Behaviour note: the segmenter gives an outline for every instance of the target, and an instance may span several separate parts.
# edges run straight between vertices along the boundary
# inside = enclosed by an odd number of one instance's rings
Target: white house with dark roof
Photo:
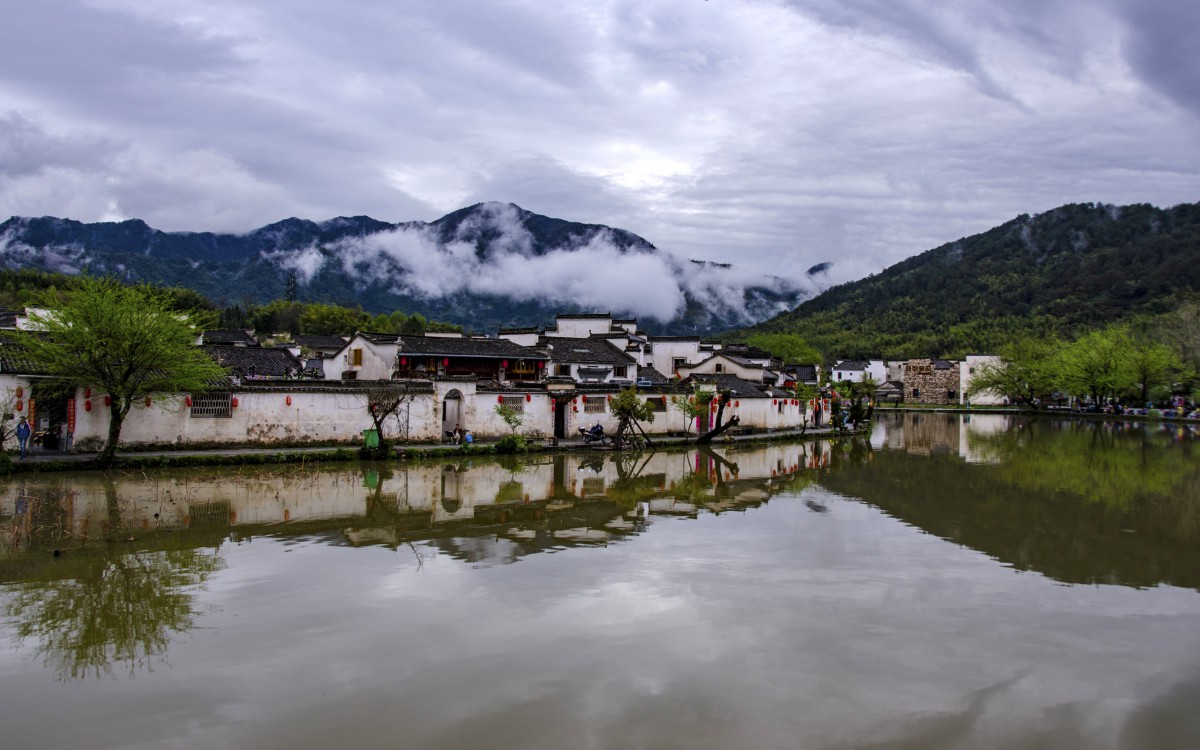
[[[548,357],[544,354],[504,339],[461,337],[415,336],[359,332],[325,365],[326,378],[349,380],[387,380],[399,378],[472,377],[501,381],[538,381],[544,377]]]
[[[842,381],[861,382],[867,375],[877,383],[881,383],[887,380],[888,371],[886,363],[882,360],[841,360],[831,367],[831,379],[836,382]]]
[[[631,384],[637,379],[638,363],[632,356],[599,337],[576,338],[543,336],[535,348],[550,357],[551,375],[558,377],[568,377],[580,383],[608,383]]]

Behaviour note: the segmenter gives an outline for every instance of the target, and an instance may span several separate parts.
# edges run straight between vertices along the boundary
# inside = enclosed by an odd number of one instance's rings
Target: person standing
[[[28,441],[31,434],[31,429],[25,417],[21,415],[16,430],[16,435],[18,440],[20,452],[20,456],[23,461],[26,457]]]

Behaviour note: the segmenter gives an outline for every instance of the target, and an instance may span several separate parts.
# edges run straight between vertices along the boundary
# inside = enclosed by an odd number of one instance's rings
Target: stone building
[[[960,387],[960,367],[958,362],[936,359],[911,359],[904,362],[904,375],[903,384],[905,401],[912,403],[929,404],[958,404]]]

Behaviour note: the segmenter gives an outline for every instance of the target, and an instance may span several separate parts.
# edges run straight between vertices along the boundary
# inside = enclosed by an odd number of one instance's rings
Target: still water
[[[349,748],[1192,748],[1200,745],[1200,477],[1196,439],[1185,430],[988,416],[885,415],[868,438],[695,451],[540,456],[509,462],[472,458],[411,465],[25,476],[0,485],[0,716],[5,746],[48,748],[344,747]]]

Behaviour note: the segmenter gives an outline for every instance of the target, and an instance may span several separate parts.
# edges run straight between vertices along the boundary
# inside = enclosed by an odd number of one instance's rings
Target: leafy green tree
[[[800,335],[788,333],[759,333],[748,338],[747,343],[752,346],[768,352],[775,357],[782,359],[786,363],[812,364],[822,362],[821,354]]]
[[[515,435],[517,430],[523,425],[523,418],[522,414],[512,407],[501,403],[494,406],[494,411],[505,423],[509,428],[511,433]]]
[[[691,429],[697,419],[708,411],[712,396],[712,392],[702,392],[697,389],[690,394],[674,394],[669,397],[669,402],[673,408],[680,412],[684,419],[685,435],[690,435]]]
[[[1166,345],[1142,340],[1133,340],[1126,355],[1126,363],[1133,386],[1137,389],[1140,403],[1150,401],[1151,391],[1162,386],[1170,386],[1175,377],[1183,375],[1186,369],[1176,350]]]
[[[301,333],[300,320],[304,307],[302,303],[291,301],[276,300],[257,308],[249,314],[250,321],[253,328],[260,333],[265,334],[287,332],[295,335]]]
[[[981,365],[968,390],[971,396],[986,392],[996,393],[1015,404],[1021,404],[1035,408],[1041,405],[1041,400],[1058,387],[1058,373],[1056,356],[1060,345],[1052,339],[1033,337],[1022,337],[1000,349],[1000,362]]]
[[[351,336],[355,331],[365,329],[372,318],[359,308],[350,308],[337,305],[318,303],[309,303],[303,306],[299,319],[300,332],[308,335]]]
[[[640,431],[639,422],[653,423],[655,417],[653,408],[646,399],[641,396],[635,387],[631,386],[618,393],[610,403],[610,411],[618,420],[617,432],[614,438],[614,443],[617,448],[623,447],[633,436],[633,431],[636,427]]]
[[[1060,380],[1063,390],[1075,397],[1089,396],[1094,404],[1101,404],[1105,398],[1114,396],[1132,388],[1134,382],[1128,356],[1133,343],[1127,327],[1121,326],[1111,326],[1102,330],[1085,333],[1062,349],[1057,359],[1060,370]]]
[[[31,315],[31,322],[38,331],[14,331],[9,340],[25,357],[60,387],[90,386],[110,395],[108,438],[98,459],[101,465],[111,465],[125,419],[134,404],[150,397],[207,389],[227,376],[227,372],[193,344],[203,323],[191,314],[174,311],[170,293],[147,285],[125,286],[114,280],[83,277],[72,288],[59,294],[49,293],[42,303],[51,312]]]

